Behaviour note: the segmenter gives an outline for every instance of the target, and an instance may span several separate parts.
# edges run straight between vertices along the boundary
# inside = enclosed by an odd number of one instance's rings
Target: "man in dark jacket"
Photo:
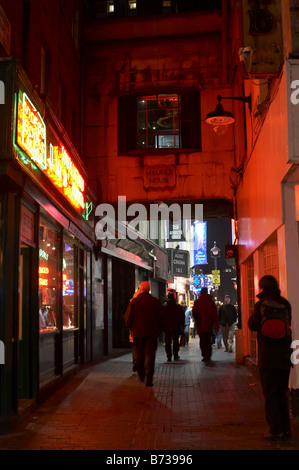
[[[195,323],[196,321],[196,326],[200,341],[200,346],[204,362],[208,362],[210,360],[212,352],[212,341],[211,341],[213,330],[214,328],[217,334],[219,328],[218,319],[216,306],[210,294],[208,294],[207,288],[203,287],[201,291],[200,297],[195,301],[192,312]]]
[[[273,338],[263,335],[261,331],[262,323],[262,306],[264,301],[269,299],[285,306],[288,314],[289,324],[291,324],[291,307],[288,301],[280,295],[280,291],[276,279],[272,276],[267,275],[261,278],[259,284],[261,291],[258,295],[259,300],[255,305],[253,314],[249,317],[248,325],[250,329],[257,332],[258,350],[258,363],[262,388],[265,401],[265,411],[266,419],[269,425],[269,433],[264,436],[269,439],[282,439],[288,437],[290,433],[290,422],[288,400],[288,388],[292,354],[291,343],[291,332],[282,338]]]
[[[230,299],[229,295],[225,295],[224,304],[220,306],[219,311],[219,322],[221,330],[222,337],[225,347],[226,352],[232,352],[233,340],[234,330],[237,319],[237,312],[235,307],[230,303]]]
[[[185,321],[185,317],[183,309],[176,301],[172,292],[170,292],[167,297],[167,299],[163,307],[163,330],[165,334],[165,349],[168,361],[171,362],[173,353],[174,360],[178,360],[179,358],[178,354],[180,346],[179,345],[179,339],[184,330]]]
[[[161,332],[162,325],[161,320],[162,310],[162,306],[161,302],[150,294],[150,286],[148,282],[144,280],[139,287],[139,295],[131,301],[125,313],[125,322],[133,337],[136,350],[136,370],[141,381],[145,381],[145,386],[152,386],[155,364],[155,360],[157,345],[157,339]]]

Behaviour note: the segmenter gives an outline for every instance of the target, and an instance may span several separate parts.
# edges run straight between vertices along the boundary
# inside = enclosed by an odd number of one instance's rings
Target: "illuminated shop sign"
[[[39,269],[39,274],[42,275],[48,275],[49,273],[49,268],[47,267],[40,266]],[[39,285],[42,286],[48,286],[48,279],[43,277],[39,277]]]
[[[56,187],[80,213],[86,209],[84,193],[85,187],[85,181],[71,158],[65,148],[55,141],[55,137],[50,137],[45,124],[42,118],[26,94],[20,91],[19,95],[17,111],[18,115],[17,140],[17,144],[25,151],[27,157],[37,165],[47,176]],[[23,156],[22,160],[25,161]]]
[[[26,153],[42,170],[45,170],[47,166],[46,145],[46,127],[41,117],[25,93],[23,93],[23,99],[19,100],[18,115],[19,116],[17,142]]]
[[[85,184],[81,175],[66,151],[64,147],[53,146],[51,143],[49,149],[49,153],[48,164],[46,172],[51,181],[58,187],[75,207],[85,209],[84,196],[84,188]]]

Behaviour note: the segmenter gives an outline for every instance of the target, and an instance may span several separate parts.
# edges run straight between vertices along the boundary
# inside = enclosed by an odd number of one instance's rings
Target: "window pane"
[[[41,219],[39,233],[39,241],[40,245],[39,254],[39,318],[40,332],[43,333],[57,329],[58,311],[58,277],[57,279],[58,267],[59,239],[59,234],[52,227],[42,220]]]
[[[162,94],[160,95],[144,96],[139,98],[137,102],[138,124],[138,136],[142,136],[142,138],[138,138],[137,147],[141,149],[164,148],[168,148],[180,147],[180,131],[179,108],[179,99],[178,95],[172,94]]]
[[[75,302],[74,279],[74,247],[71,242],[64,236],[63,251],[63,328],[66,329],[74,328],[76,326],[75,313]]]

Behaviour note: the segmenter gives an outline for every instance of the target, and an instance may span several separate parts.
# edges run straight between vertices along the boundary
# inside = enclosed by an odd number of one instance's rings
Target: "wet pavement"
[[[188,347],[180,348],[180,361],[168,363],[162,343],[158,347],[153,387],[146,387],[132,371],[132,357],[130,353],[104,360],[97,364],[84,368],[26,418],[11,433],[0,435],[0,450],[80,450],[131,451],[132,456],[142,450],[159,451],[186,451],[191,452],[201,450],[299,450],[299,419],[292,419],[292,437],[284,441],[267,441],[263,436],[268,430],[264,415],[264,403],[258,378],[249,366],[236,364],[234,353],[228,353],[221,349],[214,349],[211,363],[202,362],[197,338],[191,340]]]

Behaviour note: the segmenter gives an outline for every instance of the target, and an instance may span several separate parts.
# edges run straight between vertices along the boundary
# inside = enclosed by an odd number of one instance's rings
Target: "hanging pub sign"
[[[70,155],[51,130],[50,126],[47,127],[39,113],[25,92],[19,91],[17,106],[17,124],[16,143],[24,152],[17,152],[19,158],[24,164],[28,164],[28,159],[36,165],[49,179],[52,183],[80,214],[85,210],[85,181]]]

